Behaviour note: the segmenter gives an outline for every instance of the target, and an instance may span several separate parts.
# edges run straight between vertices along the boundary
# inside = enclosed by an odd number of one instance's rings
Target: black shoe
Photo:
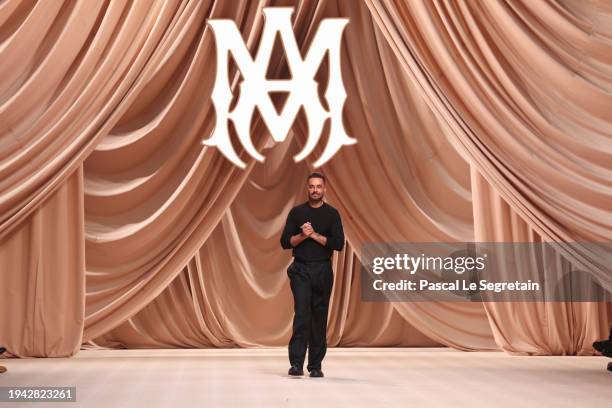
[[[288,371],[288,375],[293,376],[301,376],[305,373],[303,373],[303,369],[296,365],[292,365]]]
[[[593,343],[593,345],[594,349],[601,353],[603,355],[607,357],[611,357],[612,359],[612,341],[608,340],[604,340],[600,341],[597,341]]]
[[[324,377],[324,375],[321,369],[314,369],[310,371],[310,377],[316,378],[320,378]]]

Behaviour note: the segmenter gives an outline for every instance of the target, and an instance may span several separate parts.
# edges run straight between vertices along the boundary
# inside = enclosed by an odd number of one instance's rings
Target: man
[[[344,234],[340,215],[336,209],[323,201],[326,192],[324,175],[312,172],[307,179],[308,201],[291,209],[288,216],[280,241],[283,249],[292,249],[294,260],[287,270],[294,299],[294,309],[293,332],[289,345],[289,360],[291,365],[288,374],[292,376],[303,376],[303,365],[308,347],[308,363],[307,368],[311,377],[324,377],[321,366],[327,347],[326,336],[328,309],[333,283],[333,274],[331,260],[333,250],[342,251],[344,244]]]

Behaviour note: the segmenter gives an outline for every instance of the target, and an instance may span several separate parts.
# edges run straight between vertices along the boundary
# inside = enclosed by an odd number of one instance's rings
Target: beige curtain
[[[80,343],[116,347],[242,347],[286,344],[290,332],[291,300],[285,273],[290,253],[281,251],[277,239],[290,206],[303,200],[303,181],[322,145],[302,164],[294,164],[291,157],[306,140],[304,116],[299,117],[286,143],[273,145],[261,121],[252,123],[253,143],[268,159],[259,165],[238,150],[249,167],[240,171],[216,151],[201,144],[216,124],[210,98],[214,78],[215,52],[207,17],[234,19],[253,52],[264,22],[260,10],[267,5],[293,5],[298,45],[305,51],[322,17],[350,17],[343,42],[343,76],[348,95],[344,118],[347,129],[360,143],[343,149],[322,168],[330,180],[328,200],[342,212],[348,246],[334,258],[335,281],[328,337],[333,345],[408,346],[442,344],[465,350],[502,349],[515,354],[590,354],[593,339],[606,336],[612,310],[603,304],[361,303],[358,261],[363,243],[375,241],[398,242],[499,240],[609,241],[612,236],[610,89],[611,10],[598,3],[474,2],[328,1],[227,1],[45,2],[10,0],[0,3],[0,279],[8,284],[0,289],[0,342],[17,356],[58,356],[75,354]],[[592,268],[607,288],[612,288],[612,275],[601,254],[567,248],[558,255]],[[270,66],[271,76],[288,74],[281,53],[274,54]],[[230,67],[234,86],[238,85],[237,67]],[[506,229],[508,221],[521,228]]]
[[[55,1],[35,2],[10,0],[0,4],[0,25],[2,44],[0,51],[0,80],[1,108],[0,133],[2,140],[0,175],[0,234],[5,235],[23,221],[75,171],[95,146],[114,126],[144,86],[145,72],[156,69],[165,52],[159,46],[168,27],[177,24],[172,15],[180,8],[178,2],[121,2]]]
[[[405,69],[445,128],[450,141],[462,152],[472,166],[472,195],[476,241],[525,242],[535,238],[558,242],[609,241],[612,221],[611,124],[608,112],[610,105],[612,33],[609,23],[612,19],[612,9],[597,3],[567,2],[563,4],[524,2],[411,2],[366,0],[373,16]],[[592,338],[603,337],[610,319],[609,304],[526,304],[485,304],[497,345],[506,351],[539,354],[590,354]],[[562,253],[572,261],[590,266],[608,289],[612,287],[612,274],[603,254],[581,253],[573,246]]]
[[[388,0],[366,0],[375,19],[410,77],[447,130],[446,134],[467,159],[527,223],[535,228],[547,240],[561,242],[586,241],[609,241],[612,236],[612,181],[609,108],[612,104],[610,67],[612,46],[610,26],[612,7],[604,7],[595,2],[587,6],[571,2],[560,4],[523,1],[501,2],[408,2]],[[575,246],[565,250],[575,261],[591,266],[608,288],[612,288],[612,275],[602,256],[578,251]]]
[[[515,354],[557,355],[570,354],[592,354],[592,339],[605,336],[612,313],[611,304],[591,302],[485,302],[484,304],[496,342],[503,350]],[[474,223],[476,240],[482,242],[539,242],[543,241],[537,232],[517,215],[512,209],[491,187],[477,171],[472,168],[472,189],[474,200]],[[536,254],[534,250],[532,256],[542,261],[544,256],[552,256],[557,266],[569,262],[551,250]],[[532,270],[527,265],[523,270]]]
[[[84,321],[85,265],[83,210],[83,173],[80,167],[50,197],[46,199],[16,232],[0,240],[0,343],[15,355],[48,357],[72,355],[78,351],[81,345]]]
[[[361,129],[356,135],[361,141],[356,147],[341,151],[331,165],[323,168],[330,178],[330,200],[348,216],[344,221],[348,239],[357,252],[364,242],[381,240],[387,242],[403,241],[456,240],[472,240],[471,207],[469,196],[469,167],[443,138],[431,114],[418,96],[410,94],[409,84],[404,81],[401,88],[395,78],[401,78],[400,69],[382,38],[375,36],[375,29],[365,7],[352,8],[330,1],[319,13],[328,16],[349,16],[351,23],[346,32],[347,59],[353,62],[343,74],[348,92],[347,121],[350,129]],[[496,348],[482,304],[458,303],[394,303],[394,307],[401,316],[437,342],[467,350]],[[228,303],[221,297],[224,307],[206,306],[222,310],[227,322],[242,321],[242,325],[232,325],[233,329],[223,337],[240,345],[259,344],[279,344],[279,336],[285,335],[291,321],[291,298],[279,299],[274,304],[285,304],[285,314],[278,317],[277,329],[273,331],[261,320],[275,315],[264,308],[251,309],[257,302],[243,292],[257,287],[257,292],[270,293],[270,288],[260,287],[263,277],[238,284],[242,289],[223,287],[208,293],[207,299],[217,297],[216,293],[239,293],[241,301]],[[305,171],[297,179],[289,177],[293,153],[283,149],[284,155],[265,167],[267,175],[277,171],[284,177],[287,187],[278,194],[271,194],[266,203],[277,203],[277,209],[268,211],[275,219],[266,218],[268,225],[276,229],[265,234],[273,240],[261,249],[269,261],[271,253],[278,253],[278,237],[291,202],[285,201],[288,194],[302,193]],[[208,269],[221,271],[226,269],[238,272],[237,282],[252,273],[244,270],[246,264],[254,271],[264,271],[270,267],[238,258],[234,267],[225,268],[210,261]],[[287,285],[286,274],[278,271],[286,267],[287,258],[283,257],[285,263],[273,269],[275,286]],[[217,251],[224,263],[244,250],[230,243],[226,251]],[[398,106],[414,107],[415,115],[401,118],[395,111],[394,103]],[[261,238],[242,233],[244,243],[257,247],[262,244]],[[384,52],[388,60],[380,61],[376,66],[367,63],[369,56]],[[406,200],[362,200],[362,197],[386,197],[390,194]],[[242,195],[242,200],[251,207],[261,199]],[[245,220],[261,220],[258,216],[243,210]],[[131,345],[136,338],[115,337],[123,344]],[[357,189],[342,180],[363,180]],[[354,232],[354,224],[369,229],[362,235]],[[212,259],[215,251],[209,250],[205,257],[200,250],[200,259]],[[386,178],[398,191],[390,190],[390,185],[378,182]],[[263,328],[267,338],[260,338],[255,334]],[[458,197],[453,206],[448,199],[449,194]],[[422,134],[411,132],[410,125],[418,127]],[[364,113],[362,106],[374,106],[370,112]],[[337,272],[337,278],[352,271]],[[223,282],[227,283],[229,276],[223,272]],[[267,223],[262,220],[257,224],[260,229]],[[460,200],[466,200],[461,208],[456,207]],[[141,320],[139,332],[146,333]],[[254,310],[253,316],[244,316],[249,310]],[[338,187],[343,188],[342,195],[335,192]],[[282,158],[285,163],[282,167],[277,164]],[[238,326],[245,332],[235,333]],[[256,322],[253,328],[246,322]],[[360,307],[354,311],[360,316]],[[464,174],[463,179],[453,176]],[[146,322],[155,321],[147,316]],[[368,134],[367,129],[376,130]]]
[[[288,344],[293,314],[293,302],[286,271],[291,260],[290,251],[279,251],[279,237],[284,225],[287,211],[291,206],[304,200],[303,184],[308,173],[305,163],[295,164],[291,157],[298,153],[293,140],[288,140],[262,152],[266,155],[265,165],[254,167],[250,177],[222,219],[201,249],[165,291],[135,316],[115,329],[94,340],[95,345],[111,347],[224,347],[281,346]],[[437,345],[411,326],[387,303],[360,303],[360,263],[348,244],[347,249],[334,259],[335,280],[329,322],[330,345],[355,346],[390,346]]]

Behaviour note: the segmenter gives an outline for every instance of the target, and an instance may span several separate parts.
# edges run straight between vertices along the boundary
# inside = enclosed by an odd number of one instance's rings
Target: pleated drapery
[[[248,168],[239,170],[212,147],[201,145],[216,125],[211,96],[216,66],[214,41],[207,18],[234,19],[250,51],[255,52],[264,22],[261,11],[264,6],[292,6],[297,44],[305,52],[323,17],[349,17],[342,42],[342,76],[348,94],[344,112],[345,128],[359,143],[345,147],[320,169],[328,178],[328,201],[340,210],[348,243],[334,258],[334,284],[328,330],[330,346],[449,346],[463,350],[500,350],[520,354],[592,354],[591,341],[607,335],[612,309],[605,303],[529,303],[361,302],[360,297],[360,255],[367,242],[555,241],[562,244],[578,241],[608,242],[612,237],[612,96],[612,9],[601,2],[566,1],[555,3],[512,0],[501,2],[367,0],[283,1],[48,1],[6,0],[0,6],[0,343],[16,356],[67,356],[76,353],[81,345],[113,347],[245,347],[286,345],[291,330],[292,300],[286,275],[291,253],[281,250],[278,239],[289,208],[305,200],[305,179],[324,146],[321,142],[304,162],[294,163],[292,158],[306,142],[307,125],[301,113],[284,143],[274,143],[257,114],[251,129],[253,144],[267,159],[258,164],[236,145]],[[589,267],[608,290],[612,288],[612,275],[603,255],[567,245],[555,257]],[[289,75],[282,52],[274,52],[267,74],[273,78]],[[241,74],[231,65],[232,87],[238,89]],[[316,77],[326,83],[324,68]]]

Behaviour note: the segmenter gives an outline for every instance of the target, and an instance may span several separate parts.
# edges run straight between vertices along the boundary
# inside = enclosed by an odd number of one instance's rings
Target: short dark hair
[[[324,175],[320,173],[316,172],[312,172],[307,178],[307,182],[312,178],[318,178],[322,179],[325,184],[326,182],[326,180]]]

